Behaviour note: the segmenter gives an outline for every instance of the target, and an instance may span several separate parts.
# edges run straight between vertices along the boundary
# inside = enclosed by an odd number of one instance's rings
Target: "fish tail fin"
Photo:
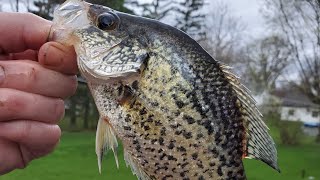
[[[112,150],[114,154],[117,167],[118,169],[119,167],[119,165],[117,155],[117,150],[118,144],[116,136],[107,118],[103,118],[101,116],[98,122],[96,136],[96,151],[98,162],[99,173],[101,173],[101,165],[103,157],[103,156],[107,150],[111,149]]]
[[[277,152],[274,141],[268,132],[268,127],[262,119],[262,115],[259,111],[256,105],[256,101],[254,99],[250,94],[250,91],[242,84],[240,82],[239,78],[233,74],[230,70],[231,68],[225,65],[221,65],[220,67],[224,73],[229,82],[232,86],[233,90],[236,92],[238,99],[237,103],[240,109],[242,116],[244,120],[245,133],[243,143],[243,158],[252,158],[260,160],[267,164],[279,172],[281,171],[278,166],[277,157]]]

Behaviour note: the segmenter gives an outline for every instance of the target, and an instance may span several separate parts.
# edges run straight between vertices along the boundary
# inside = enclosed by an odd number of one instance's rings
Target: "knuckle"
[[[20,112],[25,110],[27,108],[27,104],[18,97],[14,92],[15,90],[6,89],[4,88],[5,89],[0,89],[1,98],[0,99],[0,109],[4,109],[7,116],[11,116],[15,115]]]
[[[33,88],[35,83],[37,79],[37,74],[38,72],[36,68],[32,66],[28,66],[25,72],[25,73],[27,80],[25,81],[24,88],[27,89],[31,89]]]
[[[36,16],[32,13],[28,12],[24,12],[23,14],[22,12],[22,16],[26,18],[26,19],[29,18],[27,19],[32,18],[36,18]]]
[[[29,89],[33,87],[36,80],[37,80],[37,76],[39,69],[38,65],[34,62],[29,60],[24,60],[22,61],[19,60],[15,61],[9,61],[1,62],[0,65],[0,74],[1,72],[0,81],[0,87],[4,88],[23,89],[21,90]]]
[[[31,122],[29,121],[20,121],[19,126],[20,126],[16,136],[17,141],[20,141],[24,139],[28,138],[32,131],[32,127],[33,127]]]

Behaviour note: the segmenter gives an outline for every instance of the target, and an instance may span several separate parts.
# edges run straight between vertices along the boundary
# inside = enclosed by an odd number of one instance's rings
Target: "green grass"
[[[96,158],[94,150],[94,132],[68,133],[64,132],[60,144],[53,154],[41,159],[33,161],[26,169],[14,171],[6,175],[0,177],[0,180],[62,180],[66,179],[89,180],[109,179],[116,180],[125,180],[136,179],[136,177],[132,175],[131,170],[125,166],[123,159],[123,152],[120,147],[119,151],[120,169],[116,169],[114,158],[112,152],[108,153],[103,164],[103,168],[101,176],[98,172]],[[280,174],[263,163],[259,161],[251,160],[245,160],[245,166],[247,175],[249,180],[255,179],[260,180],[266,179],[279,180],[287,179],[294,180],[302,179],[301,174],[304,169],[306,176],[313,176],[317,179],[320,179],[320,145],[310,144],[307,144],[293,147],[283,146],[278,146],[279,158],[279,164],[282,172]]]
[[[261,179],[270,180],[299,180],[303,179],[302,176],[302,171],[305,171],[305,180],[308,176],[312,176],[316,179],[320,179],[320,145],[302,145],[300,146],[291,147],[289,146],[281,146],[277,147],[278,151],[279,165],[282,173],[278,173],[274,170],[263,163],[259,161],[246,159],[245,161],[244,159],[246,172],[249,180],[263,180]]]
[[[126,167],[123,158],[123,152],[121,146],[119,149],[118,155],[120,166],[118,170],[116,167],[113,155],[110,151],[105,158],[102,169],[102,174],[99,174],[97,166],[97,159],[96,159],[94,142],[95,138],[95,132],[68,133],[64,132],[59,146],[51,155],[31,162],[27,168],[23,170],[16,170],[6,175],[0,177],[0,180],[67,180],[71,179],[84,180],[103,180],[110,179],[114,180],[118,179],[124,180],[137,179],[132,174],[130,169]]]

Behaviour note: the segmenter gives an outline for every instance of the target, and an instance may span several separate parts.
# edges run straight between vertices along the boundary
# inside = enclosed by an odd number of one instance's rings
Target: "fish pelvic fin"
[[[137,176],[139,180],[151,180],[151,178],[147,174],[138,164],[126,150],[124,150],[124,159],[126,163],[127,167],[130,166],[131,170],[133,173],[133,174]]]
[[[244,119],[245,135],[243,142],[244,151],[243,158],[251,158],[260,160],[267,164],[279,172],[281,171],[278,166],[277,157],[277,152],[274,141],[268,132],[269,129],[263,120],[262,115],[259,111],[256,105],[256,101],[254,99],[250,94],[250,90],[249,90],[240,82],[239,77],[235,76],[231,71],[231,67],[224,65],[220,65],[221,70],[224,72],[226,78],[227,78],[238,98],[237,104],[240,109],[243,119]]]
[[[117,154],[117,150],[118,144],[117,139],[112,127],[107,118],[100,117],[99,121],[98,122],[96,134],[96,151],[98,163],[99,173],[101,173],[101,166],[104,154],[110,149],[113,151],[117,167],[118,169],[119,167],[119,166]]]

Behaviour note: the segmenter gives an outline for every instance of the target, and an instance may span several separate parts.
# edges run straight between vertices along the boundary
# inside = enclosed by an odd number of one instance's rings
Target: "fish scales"
[[[78,64],[81,74],[86,78],[100,115],[100,119],[97,128],[96,149],[100,171],[103,154],[106,150],[111,149],[116,153],[117,143],[116,136],[123,142],[126,162],[131,166],[133,172],[141,179],[246,179],[242,159],[244,157],[258,158],[278,170],[276,152],[272,138],[270,137],[252,98],[247,90],[242,86],[237,77],[230,73],[229,68],[213,59],[199,44],[184,33],[170,26],[148,19],[129,15],[98,5],[94,5],[78,0],[68,0],[55,11],[52,39],[70,45],[74,45],[78,56]]]
[[[220,177],[224,179],[233,177],[239,179],[243,176],[243,169],[241,159],[242,153],[241,148],[234,148],[231,146],[239,146],[239,140],[241,145],[243,131],[238,133],[238,137],[232,132],[227,132],[229,136],[221,137],[223,136],[220,132],[227,131],[232,126],[242,126],[241,123],[224,124],[220,128],[215,131],[213,126],[218,126],[222,118],[216,118],[206,115],[209,114],[222,114],[230,112],[224,112],[223,108],[217,112],[209,113],[200,107],[196,96],[190,89],[178,88],[181,82],[173,82],[180,78],[168,72],[167,65],[160,69],[158,65],[154,66],[150,65],[151,69],[146,69],[146,76],[150,76],[154,73],[167,74],[161,80],[147,79],[147,82],[141,82],[141,91],[134,101],[124,106],[122,111],[126,112],[127,116],[121,117],[126,119],[124,124],[120,124],[116,127],[116,132],[125,130],[120,138],[131,156],[135,157],[144,168],[152,172],[149,176],[158,179],[171,174],[174,179],[190,177],[198,178],[203,177],[207,179]],[[97,106],[100,112],[105,112],[107,117],[112,117],[113,115],[108,113],[117,111],[118,106],[106,106],[109,97],[104,96],[98,97],[102,94],[111,94],[99,91],[92,94],[99,98]],[[231,171],[224,171],[225,166],[234,167]],[[164,95],[157,100],[153,100],[153,96],[161,97],[160,93]],[[172,84],[166,89],[161,88],[166,84]],[[176,101],[167,103],[170,98],[176,99]],[[150,83],[158,85],[149,89]],[[109,87],[104,86],[100,89],[106,91]],[[194,102],[186,96],[193,96]],[[229,103],[220,102],[229,107]],[[212,144],[214,141],[218,143],[214,147]],[[152,67],[156,67],[156,71],[152,71]],[[236,113],[232,112],[230,116],[236,115]],[[163,120],[163,113],[167,114]],[[91,89],[99,89],[96,86]],[[233,148],[238,150],[233,152]],[[169,172],[175,172],[173,175]],[[118,118],[113,120],[119,121]],[[234,160],[238,158],[238,162]],[[144,101],[138,99],[145,99]],[[199,107],[195,109],[192,107]],[[201,169],[200,173],[198,168]]]

